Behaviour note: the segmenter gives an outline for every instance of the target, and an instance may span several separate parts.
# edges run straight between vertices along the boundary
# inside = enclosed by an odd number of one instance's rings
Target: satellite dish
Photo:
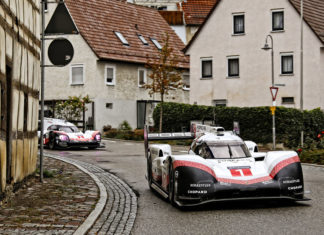
[[[73,46],[72,45],[69,40],[68,40],[64,38],[58,38],[54,40],[53,40],[49,46],[48,51],[48,55],[49,59],[53,65],[60,66],[65,66],[70,63],[73,58],[74,52]]]

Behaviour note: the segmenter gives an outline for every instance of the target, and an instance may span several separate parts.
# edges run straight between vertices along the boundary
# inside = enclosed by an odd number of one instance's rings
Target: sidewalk
[[[129,234],[135,219],[137,207],[137,198],[128,185],[116,177],[96,166],[82,162],[65,158],[54,156],[44,158],[44,183],[39,183],[39,177],[32,177],[27,180],[18,191],[11,195],[2,202],[0,213],[0,234],[83,234],[86,232],[93,234],[101,233],[120,234]],[[57,160],[51,157],[62,159]]]

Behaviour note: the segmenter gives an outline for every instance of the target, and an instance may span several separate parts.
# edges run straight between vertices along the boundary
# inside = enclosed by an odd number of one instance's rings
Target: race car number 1
[[[229,169],[233,177],[249,176],[252,176],[252,173],[250,169],[249,168],[246,168],[242,169]]]

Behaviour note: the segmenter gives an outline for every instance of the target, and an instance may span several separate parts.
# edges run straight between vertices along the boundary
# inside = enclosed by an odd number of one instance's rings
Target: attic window
[[[139,39],[141,40],[144,45],[148,45],[148,43],[145,38],[141,35],[138,35]]]
[[[151,39],[151,40],[158,49],[161,50],[162,48],[162,47],[158,41],[156,39],[152,38]]]
[[[115,34],[123,44],[124,45],[130,46],[129,45],[129,43],[128,42],[120,32],[115,32],[117,31],[114,32]]]

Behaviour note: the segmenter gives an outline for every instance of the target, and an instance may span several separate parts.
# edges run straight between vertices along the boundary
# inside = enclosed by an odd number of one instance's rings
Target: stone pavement
[[[44,175],[50,177],[44,177],[44,183],[39,183],[39,178],[35,177],[29,178],[15,194],[10,196],[2,203],[0,211],[0,234],[129,234],[133,226],[135,220],[137,208],[137,197],[129,186],[119,178],[94,165],[72,159],[51,155],[47,155],[44,161]]]

